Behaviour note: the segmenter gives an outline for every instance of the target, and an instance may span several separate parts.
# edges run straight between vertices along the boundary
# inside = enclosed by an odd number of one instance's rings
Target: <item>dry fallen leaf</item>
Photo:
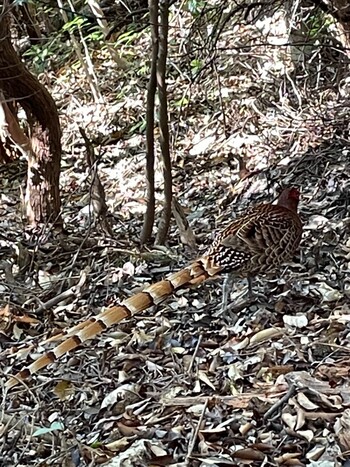
[[[71,398],[74,395],[75,391],[73,384],[69,381],[65,380],[61,380],[55,387],[52,392],[61,400],[67,400]]]
[[[342,298],[342,294],[337,290],[333,288],[324,282],[323,282],[319,284],[318,283],[317,290],[321,295],[323,299],[324,302],[331,302],[339,300]]]
[[[260,343],[270,339],[274,339],[281,336],[283,332],[282,333],[282,329],[278,328],[269,328],[258,332],[253,336],[250,339],[250,343],[251,345]]]
[[[283,318],[283,322],[287,325],[291,327],[302,328],[307,326],[308,322],[307,316],[303,314],[299,314],[297,315],[284,315]]]
[[[130,404],[140,399],[138,393],[139,389],[139,385],[135,384],[124,384],[115,389],[105,396],[101,404],[101,409],[105,408],[121,401],[127,404]]]

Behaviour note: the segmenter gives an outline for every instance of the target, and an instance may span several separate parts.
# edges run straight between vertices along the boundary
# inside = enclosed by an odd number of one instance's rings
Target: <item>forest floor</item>
[[[282,15],[274,15],[267,47],[261,27],[252,24],[228,32],[220,39],[216,60],[195,80],[180,42],[171,45],[169,53],[168,97],[175,197],[183,207],[197,242],[197,252],[182,243],[174,221],[166,248],[138,248],[146,203],[145,162],[145,107],[149,42],[148,32],[140,33],[136,42],[124,46],[123,53],[132,63],[128,71],[119,70],[104,51],[94,51],[94,66],[103,101],[95,104],[82,69],[70,65],[51,71],[49,89],[58,105],[63,132],[64,150],[61,179],[62,211],[66,232],[32,231],[23,224],[20,190],[25,184],[26,164],[22,161],[0,167],[1,200],[0,205],[0,357],[1,382],[52,346],[39,344],[45,339],[98,313],[101,308],[118,302],[185,265],[205,248],[218,232],[252,204],[274,201],[281,186],[298,186],[301,190],[300,214],[305,227],[299,255],[273,277],[256,279],[257,300],[246,301],[246,281],[237,281],[231,294],[230,314],[220,314],[222,278],[192,289],[184,289],[158,306],[119,324],[2,396],[0,465],[5,466],[92,466],[101,464],[119,466],[209,466],[244,465],[345,466],[350,454],[350,393],[349,382],[350,350],[350,162],[348,70],[319,49],[316,58],[329,61],[315,72],[293,63],[286,48],[275,46],[282,38]],[[107,235],[89,216],[91,180],[79,127],[83,128],[94,143],[100,177],[105,190],[113,236]],[[157,161],[157,215],[162,211],[162,165]],[[240,180],[237,158],[244,160],[251,175]],[[68,291],[64,300],[56,301],[59,295]]]

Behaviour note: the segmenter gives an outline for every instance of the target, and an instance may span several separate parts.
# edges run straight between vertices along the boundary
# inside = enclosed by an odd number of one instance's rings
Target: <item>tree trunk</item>
[[[157,67],[157,82],[160,108],[159,113],[160,142],[163,162],[164,194],[164,207],[158,228],[156,240],[156,244],[164,245],[165,243],[170,225],[172,210],[172,170],[169,143],[169,135],[168,114],[167,101],[166,78],[166,66],[168,46],[168,25],[169,5],[168,0],[163,0],[160,6],[159,49]]]
[[[34,225],[46,222],[61,224],[60,211],[59,178],[60,172],[61,148],[61,133],[58,115],[54,101],[46,89],[39,82],[36,77],[30,74],[18,57],[10,39],[9,24],[9,13],[3,12],[0,18],[0,88],[3,92],[6,100],[15,101],[22,106],[26,113],[30,129],[30,134],[33,151],[29,151],[28,160],[28,175],[26,197],[26,211],[29,222]]]
[[[157,82],[156,74],[157,70],[157,60],[159,47],[158,24],[158,0],[149,0],[149,6],[151,29],[152,45],[151,69],[147,89],[146,130],[146,141],[147,145],[146,162],[147,203],[147,205],[141,237],[141,244],[143,245],[150,241],[155,217],[155,177],[154,168],[155,160],[154,137],[154,126],[155,118],[154,114],[155,98]]]

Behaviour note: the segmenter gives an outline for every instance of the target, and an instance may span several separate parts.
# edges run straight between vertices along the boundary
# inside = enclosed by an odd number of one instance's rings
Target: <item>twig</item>
[[[88,138],[84,129],[79,127],[80,134],[84,140],[86,151],[85,153],[87,164],[90,170],[91,175],[90,196],[90,204],[89,215],[93,214],[96,222],[99,222],[105,234],[109,236],[113,237],[113,231],[107,219],[108,211],[106,200],[105,191],[100,179],[98,172],[97,161],[95,155],[94,148],[91,142]]]
[[[266,391],[262,392],[255,392],[238,394],[231,396],[219,396],[221,395],[187,397],[163,398],[160,396],[163,406],[184,407],[189,407],[207,402],[211,405],[224,404],[233,408],[238,408],[240,409],[248,407],[250,401],[254,398],[259,397],[259,399],[267,402],[272,400],[280,400],[281,394],[286,392],[284,385],[281,387],[284,389],[273,394],[268,394]],[[152,392],[148,392],[147,396],[157,398],[157,394]]]
[[[200,334],[198,340],[197,344],[195,349],[191,360],[189,366],[187,370],[187,373],[190,373],[192,369],[196,356],[198,352],[198,350],[202,340],[202,334]]]
[[[28,429],[28,426],[30,426],[32,432],[39,430],[39,429],[43,427],[37,425],[31,424],[29,425],[28,420],[28,416],[27,414],[20,419],[19,419],[14,415],[10,415],[3,413],[1,415],[1,421],[3,425],[7,425],[2,428],[2,433],[4,434],[8,433],[9,429],[14,430],[21,431],[24,429]],[[52,443],[54,435],[54,433],[44,433],[40,435],[40,439],[49,443]],[[33,418],[34,420],[34,415]]]
[[[296,390],[296,389],[295,385],[291,385],[286,394],[279,399],[276,403],[271,406],[264,415],[262,419],[266,420],[280,407],[291,398],[294,394]]]
[[[188,466],[189,464],[190,458],[192,454],[197,437],[203,420],[204,416],[208,403],[208,399],[206,400],[205,400],[203,409],[196,428],[194,432],[190,444],[189,442],[188,452],[186,458],[186,462]]]
[[[172,212],[176,222],[178,229],[179,229],[181,242],[185,245],[188,245],[192,251],[197,251],[196,242],[194,234],[190,226],[183,209],[177,199],[173,195],[172,200]]]
[[[70,297],[79,295],[81,289],[85,283],[90,269],[91,268],[87,267],[82,271],[81,270],[80,278],[79,282],[67,290],[54,297],[46,302],[41,304],[37,309],[32,312],[35,314],[39,314],[46,310],[47,310],[64,300]]]

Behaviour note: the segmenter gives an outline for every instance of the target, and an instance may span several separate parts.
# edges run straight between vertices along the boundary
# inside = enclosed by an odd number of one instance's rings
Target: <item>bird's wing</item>
[[[245,215],[239,218],[224,230],[219,241],[222,246],[234,249],[238,251],[249,251],[251,255],[262,253],[268,248],[272,246],[277,246],[284,242],[294,230],[295,220],[293,214],[286,209],[271,205],[260,205],[251,210]]]

